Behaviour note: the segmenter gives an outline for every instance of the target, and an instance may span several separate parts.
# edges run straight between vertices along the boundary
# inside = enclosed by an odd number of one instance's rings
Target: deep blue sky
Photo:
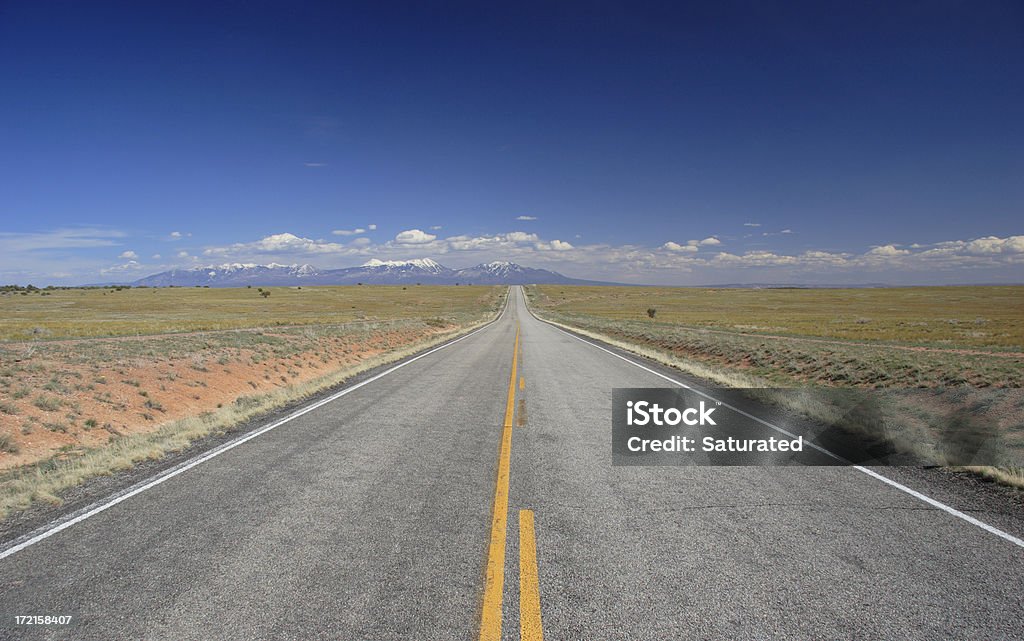
[[[0,5],[0,281],[60,283],[128,279],[174,266],[243,261],[309,262],[322,267],[356,265],[368,259],[428,256],[454,267],[492,259],[509,259],[582,277],[683,284],[735,281],[848,282],[1024,282],[1024,3],[994,2],[929,2],[485,3],[341,3],[297,8],[290,3],[5,2]]]

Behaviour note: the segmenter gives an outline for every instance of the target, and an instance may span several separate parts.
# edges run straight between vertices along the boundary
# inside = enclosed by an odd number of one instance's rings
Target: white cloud
[[[161,254],[157,253],[158,254],[153,254],[151,258],[155,260],[158,260],[162,258]]]
[[[506,239],[511,242],[534,242],[539,239],[538,235],[534,233],[529,233],[518,231],[514,231],[505,235]]]
[[[489,236],[475,236],[462,235],[449,237],[443,240],[446,250],[461,251],[487,250],[494,252],[499,251],[518,251],[532,243],[538,242],[540,238],[537,234],[517,231]]]
[[[692,252],[697,251],[700,246],[713,246],[722,244],[716,237],[709,237],[704,239],[694,239],[688,240],[685,246],[679,244],[671,241],[662,245],[662,248],[674,251]]]
[[[418,245],[428,243],[436,239],[436,235],[426,233],[418,229],[412,229],[403,231],[396,235],[395,240],[396,243],[405,245],[409,244]]]
[[[698,247],[694,244],[681,245],[672,241],[669,241],[660,246],[664,249],[675,252],[698,252]]]
[[[748,222],[743,224],[743,226],[750,227],[759,227],[762,225],[759,223],[752,222]]]
[[[899,249],[890,243],[889,245],[877,246],[868,251],[866,254],[870,256],[895,256],[906,255],[912,253],[908,250]]]
[[[182,258],[188,258],[190,254],[186,251],[182,250],[177,253],[177,257]]]
[[[849,254],[837,253],[823,251],[811,250],[803,253],[800,256],[804,263],[810,265],[821,265],[844,266],[849,263]]]
[[[181,239],[182,237],[182,233],[178,231],[172,231],[170,234],[170,238],[176,240]]]
[[[137,253],[131,250],[125,250],[117,257],[124,259],[129,259],[134,260],[138,258]]]
[[[367,227],[370,231],[374,231],[377,229],[377,225],[375,224],[371,224],[367,225]]]
[[[125,263],[100,269],[100,275],[121,274],[131,272],[136,272],[148,268],[134,260],[130,260]]]
[[[739,255],[723,252],[719,253],[712,259],[710,263],[722,266],[744,267],[787,266],[799,264],[799,258],[794,256],[779,255],[769,251],[758,250]]]
[[[442,229],[442,226],[438,225],[433,225],[435,226],[431,226],[429,229],[433,231],[438,231]]]
[[[1013,236],[1005,238],[1000,238],[993,236],[989,236],[969,241],[965,246],[966,251],[973,254],[992,254],[1015,253],[1024,253],[1024,236]]]
[[[366,233],[367,229],[363,228],[355,228],[357,229],[347,230],[341,229],[332,231],[332,234],[342,236],[349,236],[358,235]]]
[[[499,234],[491,236],[483,236],[473,237],[464,235],[449,237],[444,241],[451,250],[461,251],[488,249],[492,251],[501,248],[509,249],[515,248],[518,244],[536,242],[540,238],[535,234],[515,231],[505,234]]]
[[[286,254],[297,255],[344,253],[348,250],[345,245],[315,240],[294,235],[290,233],[281,233],[268,236],[256,241],[248,243],[236,243],[226,247],[211,247],[204,250],[203,254],[208,256],[249,255],[282,255]]]
[[[551,241],[547,245],[551,250],[558,251],[566,251],[574,249],[574,246],[568,242],[563,241],[556,239]]]
[[[537,220],[537,217],[533,216],[524,215],[516,216],[516,220],[521,221],[533,221]]]
[[[304,162],[304,166],[311,168],[317,168],[324,167],[328,165],[328,163],[322,162]]]
[[[793,234],[794,232],[790,229],[786,228],[788,229],[784,229],[779,232],[781,234]]]

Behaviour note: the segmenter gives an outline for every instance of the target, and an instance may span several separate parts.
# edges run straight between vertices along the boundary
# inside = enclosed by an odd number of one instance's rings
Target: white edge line
[[[352,392],[420,359],[479,333],[502,318],[506,313],[511,295],[510,287],[505,306],[497,317],[469,333],[419,354],[365,380],[339,391],[332,395],[304,407],[285,417],[220,446],[191,460],[174,467],[115,496],[106,502],[100,503],[65,521],[58,521],[56,525],[43,526],[49,528],[29,538],[0,552],[0,561],[106,510],[130,498],[162,483],[259,436]]]
[[[855,469],[888,485],[947,513],[1008,541],[1024,549],[1024,540],[979,520],[969,515],[863,466],[850,465]],[[540,318],[527,306],[528,311],[536,319],[573,338],[622,360],[683,388],[688,389],[699,395],[716,402],[742,415],[791,438],[797,438],[797,436],[756,416],[752,415],[729,404],[718,400],[707,394],[686,384],[658,372],[590,341],[573,334],[550,322]],[[807,445],[839,461],[849,464],[849,461],[813,443],[807,443]]]

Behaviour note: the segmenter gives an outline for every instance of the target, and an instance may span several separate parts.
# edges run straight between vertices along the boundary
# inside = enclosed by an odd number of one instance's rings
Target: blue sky
[[[173,267],[239,262],[310,263],[325,269],[380,259],[430,257],[452,267],[506,259],[583,278],[669,284],[741,282],[888,283],[1024,282],[1024,7],[1017,1],[960,2],[444,3],[194,3],[8,2],[0,5],[0,282],[68,284],[128,280]]]

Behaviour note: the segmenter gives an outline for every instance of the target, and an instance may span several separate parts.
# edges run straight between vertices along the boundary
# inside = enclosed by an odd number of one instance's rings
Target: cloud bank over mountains
[[[708,284],[728,282],[858,283],[925,284],[993,282],[1024,282],[1024,236],[992,236],[927,243],[883,242],[854,252],[826,248],[770,249],[749,246],[740,235],[719,234],[691,239],[669,238],[659,245],[588,243],[578,239],[546,238],[537,232],[516,230],[501,233],[442,235],[439,229],[404,228],[384,242],[374,240],[377,224],[332,231],[333,239],[315,238],[284,231],[245,242],[197,244],[191,233],[178,231],[162,234],[163,242],[173,243],[174,250],[145,259],[153,250],[136,246],[136,239],[125,231],[94,228],[66,229],[36,233],[0,233],[0,273],[4,282],[79,283],[108,279],[128,280],[163,271],[224,263],[280,264],[284,265],[312,263],[325,270],[359,266],[370,260],[399,261],[429,257],[457,269],[502,260],[560,272],[577,279],[656,284]],[[788,230],[764,233],[792,240],[798,236]]]

